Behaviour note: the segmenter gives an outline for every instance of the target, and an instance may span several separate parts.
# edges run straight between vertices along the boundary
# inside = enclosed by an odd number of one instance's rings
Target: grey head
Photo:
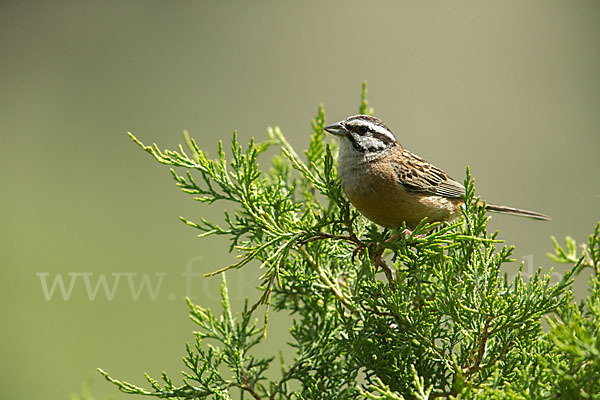
[[[324,129],[328,132],[339,137],[343,140],[348,140],[355,150],[366,155],[385,151],[397,144],[397,141],[389,128],[378,118],[368,115],[360,115],[349,116],[345,120],[326,126]]]

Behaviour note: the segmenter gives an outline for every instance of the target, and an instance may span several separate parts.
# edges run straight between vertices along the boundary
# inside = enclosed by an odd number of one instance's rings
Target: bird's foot
[[[399,235],[403,235],[407,238],[412,236],[414,238],[420,239],[426,237],[426,235],[424,234],[418,234],[413,236],[413,231],[408,228],[406,228],[401,231],[392,235],[390,238],[385,241],[385,243],[390,243],[394,241],[398,236]]]

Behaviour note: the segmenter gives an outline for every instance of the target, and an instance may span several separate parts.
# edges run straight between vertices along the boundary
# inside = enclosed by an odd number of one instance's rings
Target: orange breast
[[[342,185],[350,201],[365,217],[381,226],[392,229],[399,228],[405,221],[408,228],[413,229],[424,217],[428,217],[428,222],[441,221],[452,219],[460,214],[461,199],[451,199],[440,196],[411,191],[405,188],[395,180],[395,175],[388,163],[375,163],[370,165],[363,165],[359,168],[353,169],[352,173],[342,177]]]

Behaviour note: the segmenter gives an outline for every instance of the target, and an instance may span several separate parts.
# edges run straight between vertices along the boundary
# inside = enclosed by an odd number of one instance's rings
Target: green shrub
[[[568,238],[565,250],[555,240],[555,261],[572,265],[559,282],[551,285],[549,276],[540,270],[525,282],[520,271],[512,281],[500,272],[502,264],[510,261],[512,247],[501,247],[496,233],[488,233],[485,210],[472,206],[476,188],[467,169],[464,218],[448,224],[429,224],[423,221],[411,235],[399,234],[390,240],[392,233],[366,221],[345,199],[335,172],[335,146],[326,143],[322,106],[312,122],[311,142],[302,157],[296,153],[278,128],[270,129],[266,142],[250,142],[243,150],[234,133],[229,162],[220,142],[217,160],[210,160],[186,134],[187,149],[161,151],[156,145],[147,147],[130,134],[131,138],[160,163],[186,170],[183,174],[171,168],[177,186],[200,202],[211,203],[226,200],[236,206],[235,212],[226,214],[223,226],[206,220],[183,221],[204,235],[220,235],[229,240],[240,261],[213,273],[248,267],[249,261],[258,260],[263,271],[258,302],[233,315],[223,274],[221,315],[189,302],[191,318],[197,325],[196,342],[186,345],[185,371],[179,384],[164,373],[160,383],[147,375],[148,389],[114,379],[100,369],[101,373],[123,392],[166,398],[199,399],[253,398],[258,399],[430,399],[434,398],[487,399],[600,399],[600,243],[600,223],[579,256],[574,240]],[[296,358],[278,367],[271,357],[259,357],[251,352],[256,344],[266,339],[269,309],[290,313],[294,320],[290,329]],[[589,298],[580,304],[572,303],[571,286],[577,272],[592,267]],[[261,170],[257,161],[270,146],[280,148],[280,154],[272,159],[269,171]],[[282,369],[278,380],[267,379],[264,372],[274,368]],[[369,112],[364,86],[360,113]],[[257,326],[255,312],[264,313],[264,326]],[[542,319],[548,318],[550,330],[542,330]]]

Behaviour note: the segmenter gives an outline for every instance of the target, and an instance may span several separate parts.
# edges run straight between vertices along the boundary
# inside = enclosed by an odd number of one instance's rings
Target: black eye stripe
[[[383,123],[383,121],[376,117],[368,115],[357,115],[349,117],[345,120],[347,127],[351,127],[356,122],[355,128],[357,126],[367,126],[372,125],[380,127],[387,131],[391,132],[389,128]]]
[[[372,137],[378,139],[386,144],[390,144],[396,141],[391,136],[386,134],[374,129],[372,129],[366,125],[351,125],[346,127],[353,132],[361,136],[365,136],[368,133],[370,133]],[[378,126],[385,129],[389,131],[385,126],[377,125]]]
[[[350,125],[346,128],[357,134],[363,136],[369,131],[369,127],[365,125]]]
[[[394,142],[395,140],[389,136],[376,131],[373,131],[372,133],[373,137],[380,140],[386,144],[388,144],[388,145]]]

